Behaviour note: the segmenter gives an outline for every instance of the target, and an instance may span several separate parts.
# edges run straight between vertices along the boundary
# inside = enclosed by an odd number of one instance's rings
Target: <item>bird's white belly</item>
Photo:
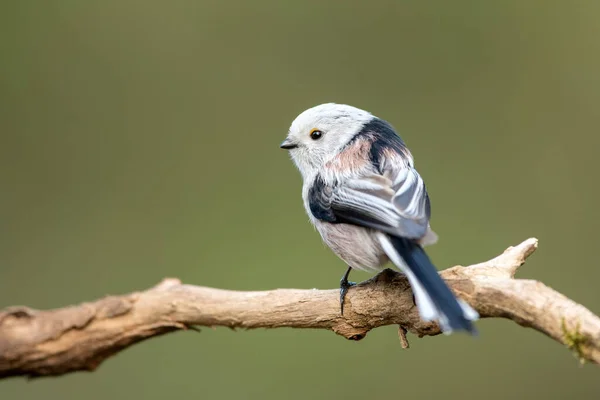
[[[370,272],[374,272],[382,270],[384,264],[388,262],[388,258],[384,252],[378,240],[374,231],[368,229],[346,224],[333,224],[316,220],[315,225],[325,243],[330,247],[332,251],[352,268]]]

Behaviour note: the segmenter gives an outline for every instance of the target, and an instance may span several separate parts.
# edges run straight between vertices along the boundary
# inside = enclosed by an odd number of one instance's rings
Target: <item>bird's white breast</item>
[[[346,224],[333,224],[317,220],[314,223],[323,240],[333,252],[347,264],[353,268],[371,272],[380,271],[388,259],[381,246],[375,232],[369,229]]]

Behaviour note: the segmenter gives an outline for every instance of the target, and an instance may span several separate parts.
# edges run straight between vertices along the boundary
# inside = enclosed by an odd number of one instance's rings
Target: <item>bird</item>
[[[437,322],[445,335],[460,330],[476,336],[477,331],[473,323],[480,316],[468,303],[456,297],[443,280],[423,248],[437,242],[438,236],[430,227],[431,205],[424,181],[415,168],[412,154],[390,123],[364,110],[346,104],[326,103],[310,108],[300,113],[292,122],[287,135],[280,147],[288,151],[303,180],[302,197],[305,210],[325,244],[348,266],[340,282],[340,308],[343,316],[346,293],[355,283],[348,280],[350,272],[354,269],[375,273],[381,271],[389,261],[408,278],[421,320]]]

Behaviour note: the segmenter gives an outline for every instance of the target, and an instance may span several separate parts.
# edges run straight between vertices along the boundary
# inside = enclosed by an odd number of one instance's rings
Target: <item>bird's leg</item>
[[[341,315],[343,315],[344,307],[345,297],[350,287],[357,285],[355,284],[357,283],[348,281],[349,273],[350,273],[352,269],[353,268],[349,266],[347,270],[343,276],[340,282],[340,297]]]

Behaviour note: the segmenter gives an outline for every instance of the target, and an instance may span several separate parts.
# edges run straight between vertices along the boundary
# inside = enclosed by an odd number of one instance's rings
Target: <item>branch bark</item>
[[[255,292],[241,292],[181,284],[178,279],[166,279],[156,286],[145,291],[119,296],[110,296],[96,301],[54,310],[40,311],[25,307],[10,307],[0,311],[0,378],[15,376],[54,376],[81,370],[92,371],[108,357],[140,341],[174,331],[203,326],[253,329],[282,327],[328,329],[350,340],[361,340],[372,329],[385,325],[398,325],[402,347],[408,347],[407,331],[420,337],[440,334],[438,324],[421,321],[414,305],[410,286],[404,276],[391,270],[386,270],[349,290],[343,317],[339,312],[339,290],[309,290],[283,289]],[[440,272],[442,276],[457,295],[473,306],[483,318],[507,318],[523,326],[535,329],[568,347],[581,359],[600,364],[600,319],[584,307],[537,281],[513,279],[517,270],[537,247],[537,239],[528,239],[517,246],[509,248],[501,255],[486,262],[466,267],[457,266]]]

